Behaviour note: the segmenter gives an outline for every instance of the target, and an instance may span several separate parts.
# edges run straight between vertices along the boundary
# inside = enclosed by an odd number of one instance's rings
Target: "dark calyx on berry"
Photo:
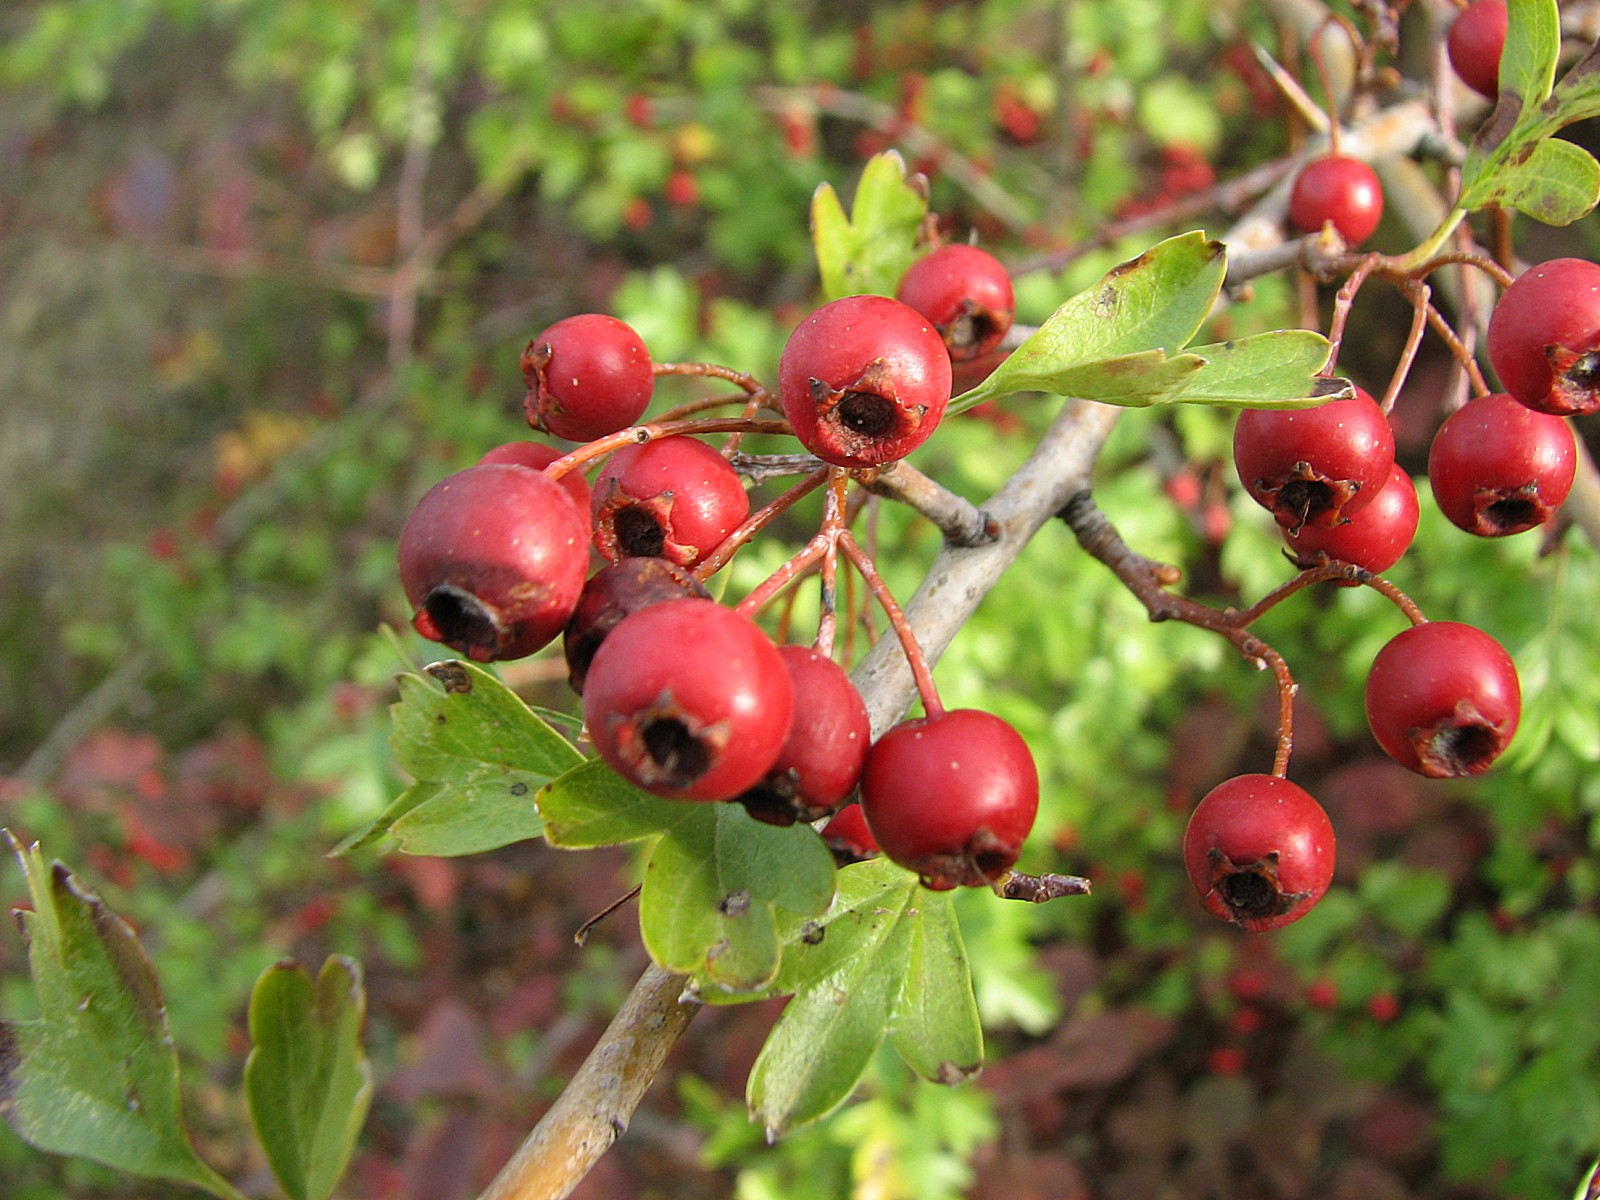
[[[927,409],[919,405],[903,407],[896,398],[892,373],[884,359],[876,359],[847,387],[836,389],[813,377],[810,387],[817,407],[818,425],[834,429],[829,441],[839,454],[855,458],[875,458],[874,450],[879,444],[913,437]]]
[[[1220,849],[1212,848],[1208,854],[1212,875],[1212,889],[1220,898],[1234,921],[1243,924],[1285,916],[1310,899],[1310,892],[1285,892],[1279,879],[1279,854],[1276,850],[1249,864],[1234,864]]]

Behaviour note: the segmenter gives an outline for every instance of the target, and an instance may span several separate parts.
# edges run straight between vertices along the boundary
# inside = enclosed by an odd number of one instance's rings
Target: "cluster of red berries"
[[[657,795],[691,801],[733,801],[770,824],[821,821],[860,795],[827,838],[852,858],[880,850],[936,888],[991,884],[1014,865],[1039,803],[1037,770],[1022,736],[997,716],[974,710],[945,711],[925,694],[926,716],[896,724],[874,743],[865,702],[825,646],[775,645],[746,609],[713,601],[703,584],[761,524],[730,458],[698,434],[743,431],[760,407],[780,408],[789,431],[841,482],[849,470],[881,467],[905,457],[935,432],[952,394],[952,364],[992,351],[1010,327],[1014,304],[1009,276],[995,258],[972,246],[950,244],[924,254],[905,272],[897,298],[862,294],[827,303],[798,324],[781,355],[776,397],[754,386],[743,419],[638,423],[651,401],[658,367],[634,329],[610,316],[587,314],[561,320],[531,340],[521,359],[529,425],[581,446],[569,453],[535,442],[510,443],[436,485],[417,503],[399,538],[399,571],[418,632],[481,662],[526,656],[560,636],[594,749],[624,778]],[[729,378],[721,368],[675,364],[672,373]],[[604,457],[591,489],[578,468]],[[604,563],[590,574],[591,549]]]
[[[1489,359],[1506,391],[1475,397],[1443,421],[1431,445],[1428,476],[1437,505],[1452,523],[1474,535],[1500,538],[1548,523],[1571,489],[1576,471],[1577,443],[1565,416],[1600,410],[1600,266],[1578,259],[1559,259],[1531,268],[1510,285],[1489,319]],[[1235,467],[1247,492],[1274,515],[1297,564],[1308,569],[1333,559],[1381,574],[1402,557],[1416,531],[1419,504],[1410,477],[1394,463],[1394,440],[1382,408],[1359,388],[1355,396],[1303,410],[1246,410],[1237,421],[1234,444]],[[1409,769],[1436,779],[1485,771],[1511,741],[1520,717],[1520,685],[1511,657],[1491,636],[1469,625],[1419,619],[1380,650],[1367,677],[1366,712],[1374,737],[1389,756]],[[1326,889],[1333,870],[1334,837],[1325,813],[1312,797],[1280,777],[1262,775],[1231,779],[1201,800],[1186,834],[1185,857],[1191,878],[1209,910],[1252,929],[1274,928],[1303,916]]]

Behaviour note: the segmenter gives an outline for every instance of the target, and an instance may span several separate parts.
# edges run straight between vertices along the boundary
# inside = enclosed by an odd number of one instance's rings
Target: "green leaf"
[[[1462,197],[1461,204],[1471,209],[1493,205],[1515,209],[1547,225],[1566,226],[1591,212],[1600,198],[1600,165],[1589,152],[1570,142],[1555,137],[1534,142],[1525,157],[1507,162],[1500,170],[1481,176]]]
[[[909,873],[882,859],[842,869],[834,902],[818,920],[798,923],[785,934],[784,961],[770,988],[771,994],[794,993],[752,1068],[746,1092],[750,1108],[772,1137],[824,1116],[846,1100],[887,1035],[907,1063],[927,1078],[948,1083],[973,1075],[982,1063],[982,1041],[968,963],[948,896],[924,890]]]
[[[37,844],[25,851],[8,832],[7,840],[22,864],[33,908],[16,912],[25,939],[41,1016],[32,1021],[0,1022],[0,1113],[21,1137],[42,1150],[90,1159],[139,1176],[180,1182],[235,1200],[241,1195],[199,1158],[192,1146],[182,1111],[178,1063],[158,982],[133,930],[94,894],[84,891],[64,865],[46,866]]]
[[[904,160],[896,151],[875,155],[865,166],[856,189],[851,215],[847,217],[833,187],[826,183],[819,186],[812,200],[811,227],[824,297],[829,300],[862,293],[893,295],[900,279],[914,256],[918,231],[927,212],[926,192],[907,176]]]
[[[890,1024],[890,1039],[897,1052],[920,1076],[950,1085],[971,1078],[981,1069],[984,1057],[983,1036],[968,960],[954,909],[952,892],[935,893],[924,890],[916,901],[919,920],[910,923],[910,950],[903,991]]]
[[[601,759],[586,760],[552,781],[538,794],[538,806],[546,821],[545,838],[552,845],[570,849],[583,849],[627,843],[665,832],[685,820],[693,819],[698,806],[694,802],[666,799],[652,795],[624,780]]]
[[[348,1163],[372,1098],[372,1076],[360,1042],[366,1001],[359,966],[347,957],[330,956],[315,981],[301,965],[289,960],[269,967],[258,980],[250,1001],[249,1026],[254,1045],[245,1067],[245,1088],[253,1125],[279,1183],[292,1200],[327,1200]]]
[[[1507,11],[1508,27],[1499,67],[1499,95],[1518,97],[1520,104],[1531,110],[1541,105],[1550,94],[1560,52],[1560,16],[1557,0],[1508,0]]]
[[[1174,379],[1198,368],[1175,355],[1195,335],[1213,307],[1227,270],[1223,246],[1196,232],[1167,239],[1136,258],[1114,268],[1091,287],[1064,302],[1046,322],[983,382],[951,403],[951,412],[959,412],[982,401],[1020,392],[1035,391],[1100,399],[1094,388],[1106,388],[1107,403],[1119,403],[1118,396],[1158,395],[1171,388]],[[1126,381],[1142,372],[1154,371],[1159,379],[1144,393]],[[1104,365],[1142,355],[1140,361],[1108,367]],[[1129,403],[1153,403],[1151,399],[1133,399]]]
[[[580,753],[492,674],[470,663],[448,661],[428,665],[425,677],[406,673],[399,678],[401,702],[391,707],[391,743],[397,763],[417,780],[383,815],[339,845],[334,853],[347,853],[391,834],[407,853],[452,856],[479,852],[540,835],[544,827],[534,797],[545,784],[584,761]]]
[[[1298,329],[1267,332],[1223,343],[1191,347],[1187,354],[1202,358],[1204,366],[1191,376],[1174,401],[1233,407],[1301,407],[1353,396],[1353,388],[1347,381],[1322,375],[1331,345],[1322,334]]]
[[[803,917],[823,913],[834,895],[835,873],[831,855],[809,825],[777,827],[754,820],[741,805],[680,802],[686,814],[657,844],[647,870],[640,901],[640,933],[654,961],[665,969],[694,975],[694,987],[703,992],[752,993],[770,983],[778,969],[782,950],[777,931],[777,909]]]

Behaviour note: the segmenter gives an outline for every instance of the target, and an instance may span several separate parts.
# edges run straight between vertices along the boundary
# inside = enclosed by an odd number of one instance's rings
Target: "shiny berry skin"
[[[509,463],[524,466],[541,471],[562,455],[561,451],[547,444],[525,440],[500,445],[485,453],[479,460],[479,464]],[[590,487],[580,470],[571,470],[562,475],[558,482],[568,491],[581,513],[589,513],[591,498]]]
[[[1498,98],[1498,73],[1508,28],[1507,6],[1505,0],[1476,0],[1462,11],[1449,30],[1446,47],[1451,66],[1464,83],[1490,101]]]
[[[693,565],[718,546],[749,514],[749,497],[738,474],[714,448],[690,436],[676,436],[624,447],[613,453],[595,479],[591,507],[594,547],[610,562],[625,557],[662,557],[681,566]]]
[[[1507,536],[1535,528],[1549,520],[1568,496],[1576,474],[1576,442],[1570,426],[1564,418],[1531,410],[1505,393],[1478,396],[1450,416],[1436,432],[1429,454],[1429,480],[1439,508],[1452,523],[1467,532],[1486,537]]]
[[[1600,408],[1600,265],[1581,259],[1563,257],[1529,268],[1508,287],[1490,317],[1487,339],[1487,353],[1504,389],[1530,409],[1562,416],[1590,413]]]
[[[589,665],[583,696],[584,719],[599,754],[622,776],[656,795],[704,801],[728,800],[762,780],[782,750],[793,714],[794,696],[787,671],[776,647],[750,618],[708,599],[687,598],[652,605],[624,619],[606,638]]]
[[[1388,480],[1394,460],[1394,437],[1386,416],[1370,395],[1357,387],[1355,396],[1301,409],[1245,409],[1239,414],[1234,435],[1234,463],[1245,490],[1285,528],[1296,532],[1303,526],[1330,528],[1343,518],[1352,517],[1375,498]]]
[[[1185,867],[1204,907],[1213,914],[1255,933],[1280,927],[1302,918],[1325,894],[1334,874],[1336,847],[1332,825],[1320,803],[1297,785],[1272,775],[1250,774],[1228,779],[1208,792],[1195,809],[1183,837]]]
[[[834,815],[821,830],[821,836],[840,865],[866,860],[882,852],[868,826],[860,804],[847,804]]]
[[[709,593],[690,571],[660,558],[625,558],[596,572],[586,583],[563,634],[563,648],[569,671],[569,683],[575,692],[582,694],[588,668],[603,641],[624,618],[656,603],[691,597],[709,599]]]
[[[1365,705],[1369,726],[1384,752],[1404,767],[1430,778],[1461,777],[1485,772],[1511,741],[1520,718],[1520,683],[1511,657],[1494,638],[1473,626],[1449,621],[1431,621],[1407,629],[1389,641],[1377,655],[1366,680]]]
[[[833,300],[803,320],[788,340],[779,363],[779,391],[783,410],[796,436],[811,453],[833,466],[872,467],[901,459],[921,445],[937,427],[949,400],[952,375],[950,356],[938,332],[923,315],[902,302],[884,296],[862,295]]]
[[[1036,816],[1039,792],[1037,770],[1026,742],[1007,722],[987,712],[966,709],[903,722],[886,732],[869,752],[861,781],[861,805],[871,832],[886,856],[920,875],[924,885],[934,890],[989,885],[1013,866]]]
[[[1376,173],[1365,161],[1341,155],[1329,155],[1306,162],[1293,183],[1289,204],[1290,216],[1295,226],[1305,233],[1319,233],[1325,222],[1331,222],[1348,247],[1355,247],[1370,237],[1380,223],[1384,205],[1383,192]]]
[[[1006,268],[994,256],[974,245],[951,243],[936,248],[912,263],[898,285],[896,297],[930,320],[942,338],[953,361],[966,361],[996,349],[1013,323],[1015,307],[1012,283]]]
[[[471,466],[440,481],[419,500],[400,533],[398,555],[400,579],[415,613],[412,624],[422,636],[440,642],[479,662],[528,656],[552,640],[566,624],[581,593],[588,560],[588,527],[566,489],[542,472],[512,463]]]
[[[1351,563],[1376,574],[1385,572],[1402,558],[1415,536],[1420,514],[1416,488],[1409,474],[1396,463],[1391,467],[1390,476],[1372,500],[1345,521],[1328,527],[1303,526],[1296,534],[1284,528],[1283,535],[1298,565],[1303,568],[1317,565],[1325,559]]]
[[[838,808],[855,790],[872,739],[866,705],[842,666],[808,646],[784,645],[778,651],[788,671],[795,698],[795,715],[784,745],[771,769],[760,782],[737,798],[755,818],[777,826],[816,820]]]
[[[580,314],[556,322],[531,340],[521,356],[521,368],[528,391],[524,404],[529,425],[570,441],[589,441],[634,425],[649,404],[654,384],[651,360],[643,341],[628,324],[604,314]]]

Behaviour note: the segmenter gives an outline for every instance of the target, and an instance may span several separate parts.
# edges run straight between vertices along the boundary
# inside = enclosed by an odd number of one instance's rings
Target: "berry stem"
[[[1312,585],[1333,581],[1358,584],[1370,587],[1395,604],[1413,625],[1425,623],[1427,619],[1413,600],[1393,584],[1358,565],[1335,560],[1306,570],[1279,585],[1249,608],[1227,610],[1226,619],[1243,630],[1283,600]]]
[[[1413,320],[1395,369],[1380,401],[1380,407],[1386,416],[1392,413],[1393,408],[1408,376],[1427,325],[1427,311],[1431,290],[1425,283],[1415,282],[1404,288],[1413,301]]]
[[[837,623],[837,580],[838,548],[837,537],[829,536],[820,564],[821,585],[820,612],[815,647],[823,655],[831,658]],[[829,485],[821,529],[828,531],[845,529],[848,523],[848,472],[834,467],[829,474]]]
[[[695,362],[681,363],[657,363],[651,365],[655,376],[703,377],[719,379],[732,383],[744,390],[749,397],[765,399],[770,395],[765,387],[752,375],[717,364]]]
[[[642,445],[667,437],[682,435],[703,435],[723,432],[738,433],[748,432],[786,434],[791,431],[788,422],[781,419],[755,419],[747,417],[671,420],[633,426],[584,444],[552,462],[543,471],[552,478],[558,480],[569,471],[599,459],[629,445]]]
[[[943,716],[944,710],[932,678],[931,669],[916,636],[898,603],[882,579],[872,559],[855,541],[848,531],[841,529],[837,536],[839,547],[855,567],[883,609],[899,641],[913,675],[926,715],[930,719]]]
[[[728,535],[707,557],[695,566],[694,573],[696,579],[703,583],[727,564],[738,550],[780,515],[828,479],[831,468],[824,467],[817,470],[754,512]]]

